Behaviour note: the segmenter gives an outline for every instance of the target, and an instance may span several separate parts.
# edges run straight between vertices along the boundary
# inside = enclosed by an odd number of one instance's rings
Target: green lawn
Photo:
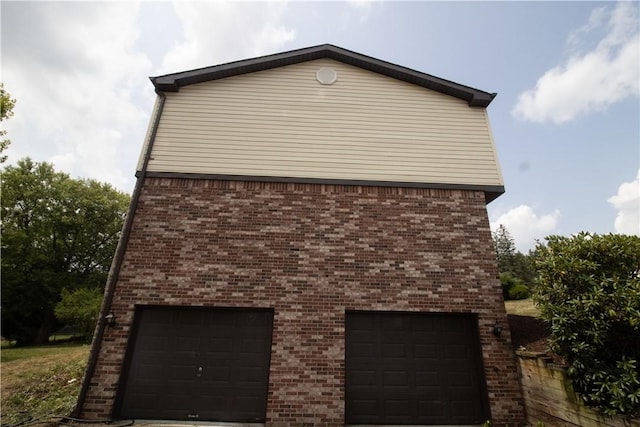
[[[76,344],[56,345],[15,348],[9,347],[3,342],[0,358],[2,425],[11,425],[30,419],[38,419],[44,417],[69,415],[75,404],[85,366],[88,358],[89,346]]]
[[[0,363],[36,358],[45,358],[52,355],[59,354],[64,354],[68,352],[73,352],[79,345],[64,344],[62,345],[53,345],[29,347],[12,347],[8,345],[3,345],[0,355]]]
[[[505,301],[505,305],[507,313],[516,315],[536,317],[540,317],[540,313],[533,303],[532,298],[521,300]]]

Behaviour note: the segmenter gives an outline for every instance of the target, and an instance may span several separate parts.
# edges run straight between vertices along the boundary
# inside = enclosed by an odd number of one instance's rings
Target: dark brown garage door
[[[117,400],[117,413],[121,418],[148,419],[259,422],[265,420],[273,317],[273,310],[146,307],[137,310],[132,340],[127,355],[127,366]]]
[[[347,312],[346,320],[346,423],[394,424],[480,424],[489,418],[486,393],[484,383],[476,317],[471,315],[446,315],[417,313]]]

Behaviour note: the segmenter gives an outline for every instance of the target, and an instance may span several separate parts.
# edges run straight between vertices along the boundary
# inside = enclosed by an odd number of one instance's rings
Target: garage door
[[[133,334],[127,354],[127,362],[116,405],[118,415],[122,418],[146,419],[232,421],[241,422],[260,422],[265,421],[273,315],[272,310],[182,308],[178,307],[148,307],[137,309]]]
[[[489,418],[487,399],[484,383],[476,317],[471,315],[448,315],[413,313],[348,312],[346,316],[346,423],[394,424],[480,424]]]

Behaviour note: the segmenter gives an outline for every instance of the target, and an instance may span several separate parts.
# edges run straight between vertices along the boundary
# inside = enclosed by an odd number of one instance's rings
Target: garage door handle
[[[197,377],[201,377],[202,375],[203,369],[202,367],[198,367],[197,376]]]

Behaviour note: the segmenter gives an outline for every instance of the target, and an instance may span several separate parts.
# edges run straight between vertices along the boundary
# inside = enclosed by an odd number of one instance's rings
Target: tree
[[[500,224],[498,228],[492,235],[498,261],[500,272],[510,272],[512,265],[512,260],[516,252],[514,240],[505,226]]]
[[[544,319],[550,322],[552,333],[550,342],[552,350],[564,358],[569,363],[568,372],[574,388],[582,397],[587,404],[600,407],[605,414],[640,414],[640,237],[610,234],[606,235],[581,233],[572,237],[552,236],[546,238],[547,245],[538,244],[535,253],[535,264],[540,276],[534,299]]]
[[[54,308],[61,298],[62,289],[73,291],[80,288],[103,288],[129,203],[129,196],[114,189],[110,185],[91,180],[71,179],[67,174],[56,172],[51,164],[34,162],[27,158],[6,168],[1,177],[2,191],[2,291],[1,298],[2,320],[2,334],[5,338],[16,340],[18,345],[46,342],[52,330],[56,326]]]
[[[98,288],[92,287],[83,287],[72,291],[65,289],[62,290],[60,302],[55,306],[55,314],[56,318],[65,324],[74,327],[84,341],[90,341],[96,323],[100,308],[103,296],[103,292]]]
[[[531,288],[535,283],[535,273],[531,264],[531,257],[516,250],[514,240],[505,226],[501,224],[496,231],[492,233],[493,240],[496,253],[501,280],[503,287],[503,292],[506,299],[515,299],[526,298],[529,292],[523,288]],[[511,289],[516,286],[518,289]]]
[[[2,83],[0,83],[0,122],[1,122],[9,118],[13,115],[13,109],[15,105],[15,99],[12,99],[9,93],[5,91],[4,87]],[[11,140],[2,138],[6,135],[7,131],[3,129],[0,129],[0,150],[0,154],[9,146]],[[0,159],[0,163],[4,163],[8,157],[5,155],[0,155]]]

